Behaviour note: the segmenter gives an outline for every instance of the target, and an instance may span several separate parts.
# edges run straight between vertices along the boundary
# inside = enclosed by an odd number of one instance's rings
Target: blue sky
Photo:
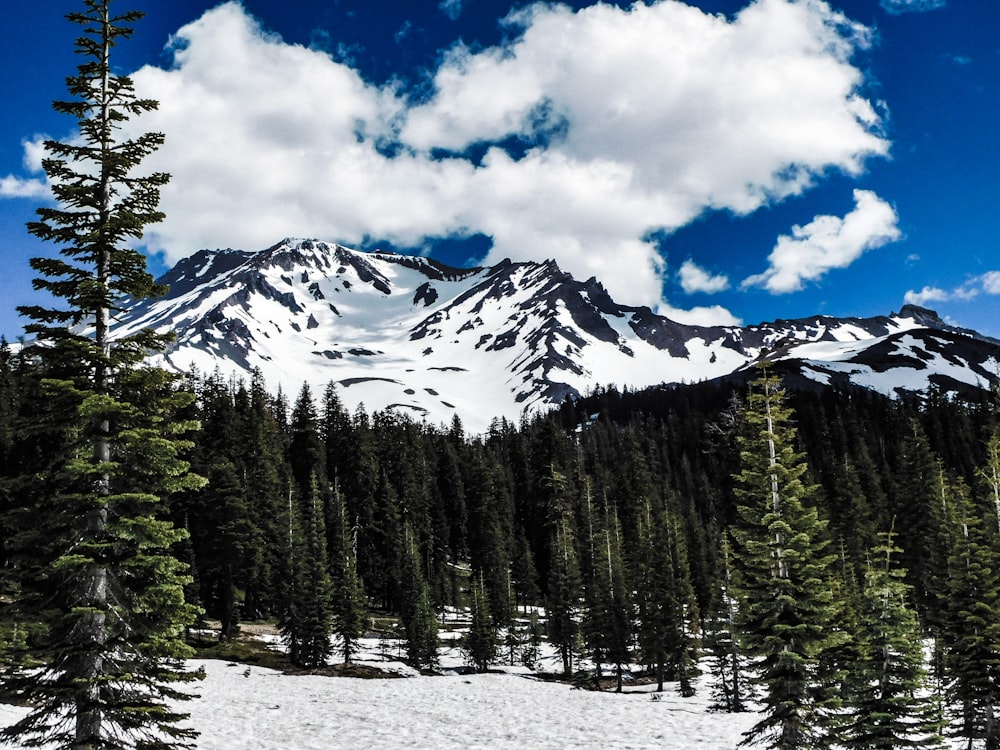
[[[168,218],[145,235],[154,272],[203,247],[262,249],[289,235],[424,253],[457,265],[554,258],[577,278],[598,277],[622,303],[648,305],[684,323],[752,323],[779,318],[886,314],[911,301],[938,310],[947,320],[1000,338],[1000,137],[1000,4],[951,0],[705,0],[561,5],[489,0],[246,0],[239,2],[123,0],[115,5],[147,11],[132,40],[116,50],[115,67],[134,76],[140,94],[160,100],[160,110],[137,120],[133,127],[164,132],[168,142],[146,165],[174,175],[161,204]],[[22,328],[14,306],[34,302],[28,257],[54,252],[27,235],[24,226],[47,195],[39,144],[44,137],[71,138],[73,123],[50,110],[76,63],[72,42],[78,30],[62,17],[81,5],[73,0],[49,0],[5,8],[7,27],[19,30],[0,50],[5,117],[0,118],[0,332],[13,340]]]

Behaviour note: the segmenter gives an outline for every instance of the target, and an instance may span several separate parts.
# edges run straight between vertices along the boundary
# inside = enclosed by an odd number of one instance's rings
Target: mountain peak
[[[898,317],[905,318],[911,318],[925,325],[945,325],[944,322],[936,311],[925,307],[913,304],[905,304],[898,313]]]
[[[176,343],[158,359],[169,368],[244,376],[258,369],[270,387],[295,393],[305,381],[318,390],[331,381],[340,385],[342,401],[351,408],[362,403],[370,410],[391,409],[444,425],[458,415],[471,432],[483,431],[496,416],[517,420],[523,415],[606,385],[637,388],[726,377],[756,360],[766,348],[770,358],[817,387],[854,385],[900,396],[934,386],[952,391],[975,389],[995,380],[1000,364],[1000,343],[947,325],[932,311],[908,304],[896,315],[864,319],[821,316],[740,327],[681,325],[646,308],[618,305],[595,277],[580,283],[551,260],[539,263],[502,261],[490,267],[454,268],[428,258],[385,251],[363,252],[315,239],[287,238],[261,252],[201,250],[180,262],[160,280],[171,287],[165,298],[129,307],[116,330],[123,335],[143,327],[176,332]]]

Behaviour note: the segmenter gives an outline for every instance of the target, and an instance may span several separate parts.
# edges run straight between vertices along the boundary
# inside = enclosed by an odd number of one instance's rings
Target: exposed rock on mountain
[[[986,387],[1000,375],[1000,342],[946,324],[932,311],[910,305],[889,316],[863,319],[818,317],[740,327],[685,326],[643,308],[617,305],[595,278],[581,283],[552,263],[503,263],[487,268],[455,269],[429,259],[382,252],[364,253],[321,241],[289,239],[258,253],[233,250],[201,251],[181,261],[160,280],[171,288],[166,297],[129,308],[117,325],[122,333],[146,326],[176,332],[177,340],[161,361],[170,368],[247,376],[257,368],[271,388],[279,386],[292,396],[307,381],[317,392],[330,380],[338,383],[346,405],[364,404],[369,411],[391,407],[438,424],[458,415],[471,431],[481,431],[498,415],[513,420],[604,384],[639,388],[666,383],[694,382],[734,374],[766,355],[797,380],[822,385],[857,385],[895,396],[936,386],[948,392]]]

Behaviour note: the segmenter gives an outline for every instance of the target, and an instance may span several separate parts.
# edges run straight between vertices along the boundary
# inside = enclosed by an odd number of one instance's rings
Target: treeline
[[[233,638],[241,621],[274,617],[281,625],[293,663],[311,667],[330,659],[333,641],[349,661],[373,611],[398,615],[412,663],[431,667],[437,652],[437,615],[447,606],[471,608],[470,656],[483,669],[496,657],[501,632],[514,649],[519,607],[545,606],[547,632],[569,674],[582,655],[621,678],[624,664],[640,663],[689,694],[699,658],[710,656],[717,708],[744,711],[753,692],[770,708],[758,732],[790,732],[787,747],[811,747],[817,726],[846,742],[848,717],[871,683],[883,679],[900,689],[901,716],[926,704],[914,695],[937,696],[939,711],[918,721],[910,714],[896,731],[934,738],[947,723],[965,736],[1000,738],[992,715],[1000,692],[1000,585],[1000,467],[997,411],[989,393],[978,403],[959,403],[935,394],[919,402],[893,401],[865,391],[782,393],[766,378],[753,384],[703,384],[633,393],[603,390],[519,425],[497,419],[483,436],[467,435],[458,419],[448,427],[428,425],[394,412],[347,411],[336,387],[272,395],[260,378],[233,381],[216,375],[186,377],[178,387],[194,397],[175,417],[179,425],[201,424],[185,433],[191,470],[208,481],[173,493],[165,507],[172,523],[190,534],[174,551],[193,573],[186,597],[222,623],[222,638]],[[20,507],[12,492],[37,470],[39,416],[52,409],[29,363],[5,346],[0,351],[0,462],[5,509]],[[911,652],[908,678],[858,673],[875,633],[887,633],[889,604],[902,642],[880,646],[883,656],[928,637],[933,645],[929,660]],[[795,670],[772,653],[778,636],[768,630],[784,618],[793,637],[777,653],[801,653],[801,713],[767,700]],[[4,547],[7,601],[16,601],[19,549]],[[4,512],[4,539],[17,539],[26,517]]]

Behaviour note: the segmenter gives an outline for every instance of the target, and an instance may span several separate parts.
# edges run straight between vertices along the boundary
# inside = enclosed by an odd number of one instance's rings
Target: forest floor
[[[711,680],[705,674],[695,680],[696,695],[682,698],[673,682],[658,694],[653,679],[628,679],[622,693],[615,693],[610,677],[595,691],[591,678],[561,679],[561,663],[553,649],[544,643],[535,668],[499,663],[487,674],[469,674],[460,644],[463,622],[442,622],[439,669],[432,674],[418,672],[402,662],[402,644],[384,634],[368,634],[351,666],[339,664],[336,653],[324,669],[296,670],[285,659],[277,629],[266,623],[243,623],[238,642],[218,645],[213,623],[202,633],[203,645],[189,667],[204,670],[205,678],[190,689],[198,697],[181,707],[201,734],[196,746],[201,750],[393,750],[404,747],[425,750],[606,750],[737,750],[743,735],[759,719],[755,713],[733,714],[711,711]],[[23,708],[0,704],[0,726],[14,722],[25,712]]]

